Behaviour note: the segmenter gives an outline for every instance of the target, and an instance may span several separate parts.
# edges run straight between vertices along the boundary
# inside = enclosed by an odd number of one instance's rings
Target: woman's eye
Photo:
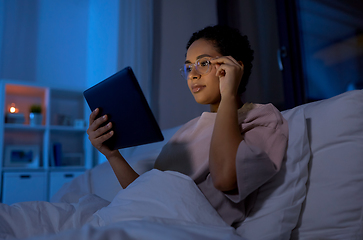
[[[204,60],[200,62],[200,66],[205,67],[203,66],[208,66],[209,65],[209,61],[208,60]]]
[[[187,72],[191,72],[192,68],[191,65],[185,65],[185,71]]]

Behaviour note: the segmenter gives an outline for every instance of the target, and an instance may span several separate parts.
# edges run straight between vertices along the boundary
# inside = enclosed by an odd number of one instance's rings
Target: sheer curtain
[[[36,58],[37,34],[38,28],[37,23],[38,5],[33,1],[5,1],[1,0],[0,3],[0,78],[9,79],[28,81],[34,82],[36,79],[36,61],[33,60]]]
[[[2,55],[3,39],[3,35],[4,35],[3,31],[4,27],[4,2],[2,1],[0,1],[0,80],[2,76],[2,62],[3,64]]]

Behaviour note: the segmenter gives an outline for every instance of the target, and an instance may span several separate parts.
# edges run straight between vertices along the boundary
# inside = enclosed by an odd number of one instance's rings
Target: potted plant
[[[29,121],[30,125],[41,125],[42,123],[42,106],[38,104],[34,104],[30,106],[30,108]]]

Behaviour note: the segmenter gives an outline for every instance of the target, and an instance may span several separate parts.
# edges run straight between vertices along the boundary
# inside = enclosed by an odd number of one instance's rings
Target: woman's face
[[[190,73],[187,82],[188,82],[188,86],[196,101],[201,104],[211,104],[211,111],[217,111],[221,98],[219,84],[219,79],[216,75],[216,66],[212,64],[211,69],[208,73],[201,75],[196,71],[194,66]],[[215,48],[211,42],[204,39],[198,39],[191,44],[187,52],[185,64],[190,63],[194,64],[198,59],[205,57],[209,57],[214,58],[222,56]]]

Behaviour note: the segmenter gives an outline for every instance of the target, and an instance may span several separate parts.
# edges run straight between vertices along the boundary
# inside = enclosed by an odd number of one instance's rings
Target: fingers
[[[221,57],[210,60],[212,64],[215,64],[216,70],[216,76],[222,77],[226,75],[226,72],[235,71],[235,70],[244,72],[243,71],[244,67],[242,62],[239,62],[236,60],[231,56],[225,56]]]
[[[95,138],[103,134],[108,131],[112,128],[112,123],[110,122],[108,123],[104,126],[100,127],[101,125],[107,121],[107,115],[105,115],[99,118],[98,118],[92,122],[87,130],[87,134]]]
[[[214,59],[212,59],[209,61],[213,64],[221,65],[222,64],[238,65],[240,66],[241,64],[231,56],[224,56],[222,57],[218,57]]]
[[[104,144],[104,142],[111,138],[114,134],[114,132],[112,129],[113,125],[110,121],[105,125],[104,125],[108,120],[108,116],[104,115],[100,117],[98,117],[100,111],[97,107],[90,115],[89,120],[89,126],[87,130],[88,137],[92,145],[99,151],[106,156],[117,150],[111,150],[108,146]]]
[[[95,133],[92,138],[90,134],[89,137],[89,138],[93,146],[95,146],[97,149],[101,147],[104,142],[113,136],[114,132],[115,131],[110,131],[106,133],[104,133],[100,135],[96,134],[97,130]]]
[[[99,108],[97,108],[90,114],[89,121],[89,129],[94,130],[95,130],[102,124],[107,121],[108,118],[107,115],[104,115],[96,119],[99,113]]]
[[[216,73],[215,75],[219,77],[224,77],[226,74],[226,70],[227,70],[225,66],[220,65],[217,69]]]
[[[104,126],[97,128],[94,130],[90,127],[87,131],[88,137],[92,144],[94,146],[98,149],[102,147],[103,142],[104,142],[113,136],[114,132],[114,131],[110,130],[112,129],[112,123],[110,122]],[[100,119],[102,118],[98,118],[94,123]]]
[[[110,131],[112,127],[112,123],[110,122],[107,124],[101,127],[100,126],[105,123],[108,119],[107,115],[104,115],[101,117],[96,118],[99,113],[99,109],[97,108],[90,114],[89,121],[89,127],[87,130],[87,134],[89,135],[89,139],[93,145],[96,145],[101,144],[108,139],[113,136],[113,131]]]
[[[94,109],[90,115],[89,120],[89,126],[91,126],[91,125],[94,121],[95,117],[97,116],[99,112],[99,108],[96,108],[95,111]]]

